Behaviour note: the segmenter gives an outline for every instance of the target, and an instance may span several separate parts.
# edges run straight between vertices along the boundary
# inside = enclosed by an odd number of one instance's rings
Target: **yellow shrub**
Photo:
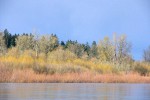
[[[71,52],[67,50],[58,49],[54,51],[48,53],[48,61],[51,62],[62,62],[71,61],[77,57]]]
[[[95,64],[87,60],[75,59],[73,62],[73,64],[85,67],[89,69],[91,69],[94,65],[95,67]]]
[[[150,72],[150,64],[148,63],[135,63],[134,66],[134,70],[140,74],[146,76],[144,75],[148,75]]]
[[[101,64],[97,64],[95,68],[96,71],[103,73],[112,73],[112,66],[110,64],[102,63]]]

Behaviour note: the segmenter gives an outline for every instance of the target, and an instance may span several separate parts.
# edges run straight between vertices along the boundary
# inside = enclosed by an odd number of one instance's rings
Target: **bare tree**
[[[125,61],[125,59],[129,57],[131,50],[131,42],[130,44],[127,40],[127,37],[125,35],[121,35],[118,39],[117,48],[118,56],[117,54],[117,59],[120,64],[124,61]]]
[[[149,62],[150,62],[150,45],[145,51],[144,49],[143,55],[144,61]]]

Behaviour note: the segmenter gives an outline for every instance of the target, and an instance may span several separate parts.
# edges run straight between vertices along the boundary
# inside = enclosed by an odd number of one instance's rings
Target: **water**
[[[0,86],[0,100],[150,100],[150,84],[118,84],[94,83],[1,83]]]

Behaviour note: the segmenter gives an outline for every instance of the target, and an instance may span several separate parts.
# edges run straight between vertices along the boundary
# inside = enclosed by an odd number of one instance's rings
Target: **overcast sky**
[[[43,34],[54,33],[58,35],[59,39],[65,41],[69,39],[77,40],[81,43],[89,42],[90,44],[94,40],[98,42],[101,39],[105,36],[113,37],[112,36],[115,31],[118,35],[123,34],[127,34],[128,39],[132,44],[132,51],[133,57],[137,60],[142,60],[142,55],[143,49],[147,48],[150,43],[150,0],[0,0],[0,30],[3,31],[6,27],[10,33],[30,33],[34,31],[38,33]]]

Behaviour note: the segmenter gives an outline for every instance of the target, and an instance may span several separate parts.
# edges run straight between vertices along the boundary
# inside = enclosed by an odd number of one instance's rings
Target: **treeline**
[[[113,41],[112,39],[111,41],[109,37],[106,37],[97,44],[96,41],[93,41],[92,45],[89,45],[89,43],[83,44],[79,43],[76,39],[76,41],[69,40],[65,42],[63,41],[59,42],[59,40],[56,34],[46,35],[48,36],[42,36],[40,37],[31,33],[30,34],[26,33],[20,34],[15,35],[17,34],[12,35],[11,32],[10,34],[6,28],[3,33],[2,31],[1,34],[1,47],[8,49],[13,47],[17,47],[20,52],[26,50],[32,50],[36,52],[36,54],[37,58],[39,53],[43,53],[46,55],[50,52],[51,52],[61,47],[62,49],[66,50],[66,49],[70,51],[75,54],[78,58],[85,58],[89,59],[94,58],[98,59],[102,61],[110,61],[115,63],[117,62],[122,63],[128,59],[132,59],[132,55],[130,53],[131,49],[131,45],[127,40],[126,36],[125,35],[121,35],[119,38],[114,35]]]
[[[107,63],[115,67],[116,70],[128,72],[134,69],[134,70],[138,70],[142,71],[141,74],[143,74],[143,70],[145,73],[145,69],[141,69],[137,67],[135,69],[135,62],[133,58],[132,57],[131,50],[132,46],[130,42],[127,39],[126,35],[122,35],[118,36],[115,33],[112,39],[108,37],[104,37],[104,39],[100,40],[98,44],[94,40],[90,46],[89,43],[83,44],[79,43],[76,39],[76,41],[69,40],[65,42],[63,41],[59,41],[59,38],[55,34],[39,36],[35,34],[30,33],[30,34],[26,33],[20,34],[11,34],[6,28],[4,31],[0,33],[0,52],[1,56],[3,56],[8,55],[10,51],[16,52],[16,55],[20,55],[24,54],[24,52],[28,51],[32,51],[31,56],[35,59],[38,59],[44,56],[45,61],[54,61],[52,60],[59,61],[64,61],[74,59],[80,59],[86,61],[91,61],[96,64]],[[150,48],[146,50],[145,50],[143,54],[144,55],[143,57],[146,62],[150,62]],[[138,63],[137,66],[144,66],[140,63]],[[88,65],[85,65],[86,67],[92,69],[92,66],[88,67]],[[13,51],[14,48],[17,51]],[[141,67],[144,68],[146,67]]]

